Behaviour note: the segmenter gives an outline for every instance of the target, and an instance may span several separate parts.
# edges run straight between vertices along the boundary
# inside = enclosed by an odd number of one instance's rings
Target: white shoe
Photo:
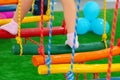
[[[72,49],[73,45],[74,35],[74,33],[68,33],[67,36],[67,40],[65,41],[65,45],[69,45]],[[78,48],[79,47],[78,36],[76,36],[76,39],[75,48]]]

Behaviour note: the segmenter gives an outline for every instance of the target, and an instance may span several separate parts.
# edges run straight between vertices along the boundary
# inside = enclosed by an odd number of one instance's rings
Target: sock
[[[68,33],[67,35],[67,39],[65,43],[65,45],[69,45],[72,49],[74,37],[74,33]],[[78,36],[76,36],[76,39],[75,48],[78,48],[79,47]]]
[[[1,29],[6,31],[13,35],[16,35],[18,31],[18,25],[13,19],[11,22],[7,24],[0,27],[0,31]]]

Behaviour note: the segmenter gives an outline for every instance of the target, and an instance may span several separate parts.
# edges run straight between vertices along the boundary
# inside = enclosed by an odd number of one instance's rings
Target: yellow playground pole
[[[73,72],[76,73],[96,73],[107,72],[108,66],[108,64],[74,64],[73,68]],[[64,73],[68,73],[66,72],[70,71],[70,64],[52,64],[50,67],[51,74]],[[48,74],[48,69],[47,65],[40,65],[38,68],[38,73],[41,74]],[[111,69],[112,72],[120,72],[120,64],[112,64]]]
[[[41,20],[41,16],[32,16],[28,17],[25,17],[22,22],[23,23],[36,22],[42,21]],[[6,24],[10,22],[12,20],[10,19],[0,19],[0,25]],[[50,17],[51,16],[44,15],[43,19],[44,17],[44,21],[49,21]]]

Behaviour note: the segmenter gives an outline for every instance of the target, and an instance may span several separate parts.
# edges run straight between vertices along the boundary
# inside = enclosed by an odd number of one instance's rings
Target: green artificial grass
[[[16,42],[15,39],[0,39],[0,80],[65,80],[63,74],[59,74],[43,75],[39,75],[37,71],[37,67],[34,67],[31,61],[32,56],[31,55],[27,56],[21,56],[13,55],[11,51],[12,45],[17,43]],[[82,43],[86,43],[98,41],[101,41],[101,36],[99,36],[91,32],[87,32],[89,33],[83,35],[79,35],[79,42]],[[55,19],[53,23],[53,26],[60,26],[62,22],[63,18],[63,12],[55,12]],[[60,35],[58,36],[53,36],[52,39],[52,44],[64,44],[65,40],[66,40],[66,36],[64,35]],[[117,40],[120,36],[120,22],[119,24],[120,16],[120,12],[118,15],[118,19],[115,40],[115,44],[117,44]],[[112,10],[107,10],[107,21],[109,22],[110,26],[112,26],[113,14],[114,11]],[[101,60],[94,61],[88,62],[85,63],[89,64],[97,64],[108,63],[108,61],[107,59],[103,59]],[[29,23],[25,24],[22,24],[22,28],[29,27],[36,27],[36,23]],[[115,56],[114,58],[113,56],[113,63],[120,63],[120,58],[119,56]],[[112,77],[120,77],[120,72],[116,72],[111,74]],[[91,74],[87,74],[87,80],[92,80],[93,75]],[[100,77],[103,78],[107,77],[106,76],[106,73],[100,73]],[[48,37],[45,37],[44,40],[44,44],[47,44],[48,42]],[[79,80],[83,80],[83,74],[80,74],[79,76]],[[103,12],[102,10],[99,17],[102,18],[103,18]],[[111,29],[110,32],[108,34],[108,39],[110,39],[111,35]],[[32,38],[39,42],[39,37]],[[82,12],[80,12],[80,16],[82,17],[83,16]],[[27,43],[29,44],[33,44],[32,43],[28,41]],[[104,69],[104,66],[103,67]]]

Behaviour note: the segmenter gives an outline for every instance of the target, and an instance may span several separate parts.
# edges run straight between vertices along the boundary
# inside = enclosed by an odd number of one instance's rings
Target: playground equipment
[[[112,61],[112,56],[116,54],[117,56],[120,52],[119,53],[120,47],[120,46],[113,46],[114,40],[116,19],[117,14],[118,10],[118,6],[119,0],[117,0],[116,3],[116,7],[115,12],[113,25],[111,42],[110,47],[109,49],[102,50],[98,51],[94,51],[82,53],[76,53],[75,55],[73,50],[72,55],[67,54],[55,55],[51,55],[51,57],[49,52],[47,60],[50,63],[47,63],[45,61],[45,56],[40,55],[36,56],[33,56],[32,60],[34,65],[37,66],[39,66],[38,69],[39,74],[47,74],[52,73],[50,74],[62,73],[66,73],[68,74],[66,75],[68,80],[74,80],[73,73],[73,72],[76,73],[85,73],[83,72],[90,73],[107,72],[107,78],[105,79],[110,80],[110,74],[112,70],[112,72],[116,72],[120,71],[119,65],[120,65],[120,64],[113,64],[111,63]],[[91,60],[95,60],[93,59],[94,57],[96,61],[98,59],[106,58],[109,57],[109,66],[106,64],[96,65],[88,65],[72,64],[75,62],[79,62],[77,63]],[[104,29],[104,35],[102,36],[105,36],[106,31]],[[104,25],[106,25],[106,20],[104,21]],[[71,65],[67,63],[70,63],[71,62]],[[79,8],[78,4],[77,7],[78,8]],[[105,7],[106,7],[106,5],[104,5]],[[107,19],[105,17],[103,18]],[[70,73],[67,73],[68,71]],[[109,53],[110,50],[110,55]],[[71,60],[72,58],[72,63]],[[103,8],[105,9],[107,8],[105,8]],[[45,62],[46,64],[45,66]],[[103,66],[104,65],[104,69]],[[97,66],[97,70],[96,68]],[[119,79],[118,77],[117,79]],[[79,0],[78,1],[79,3]],[[106,14],[106,11],[105,12]],[[98,54],[100,55],[97,55]],[[95,56],[96,55],[98,56]]]
[[[93,42],[91,43],[82,44],[79,46],[80,47],[76,49],[75,52],[82,52],[89,51],[98,50],[105,49],[104,42]],[[71,53],[71,50],[69,46],[66,46],[63,44],[64,45],[60,44],[57,45],[53,44],[52,46],[51,44],[51,54],[59,54],[64,53],[62,54],[67,53]],[[39,45],[32,44],[34,45],[28,44],[24,44],[23,47],[23,55],[38,55],[38,51]],[[13,51],[11,52],[17,55],[19,55],[20,51],[19,53],[20,48],[19,45],[13,45],[12,49]],[[47,53],[48,47],[47,45],[44,45],[45,51],[44,52],[47,56],[48,51]],[[107,43],[108,47],[110,43],[109,42],[108,40]]]
[[[74,64],[73,67],[73,72],[76,73],[99,73],[97,72],[101,73],[102,71],[102,73],[107,72],[108,65],[106,64],[89,64],[91,65],[85,64]],[[54,64],[52,65],[51,66],[50,71],[51,69],[51,74],[63,73],[67,73],[70,69],[69,65],[70,67],[70,64],[56,64],[58,65]],[[47,74],[48,72],[48,67],[46,65],[42,65],[38,67],[38,70],[39,74]],[[120,64],[112,64],[111,70],[112,72],[116,72],[120,71],[120,66],[119,68]],[[104,69],[103,67],[104,65]]]
[[[16,10],[16,5],[10,5],[8,6],[0,6],[0,12],[3,12],[14,11]]]
[[[0,19],[3,19],[12,18],[14,14],[15,13],[11,11],[11,12],[6,11],[4,12],[1,11],[1,7],[4,7],[0,5]]]
[[[21,32],[20,36],[21,34],[21,37],[35,37],[41,35],[40,28],[25,28],[21,30],[20,34]],[[65,24],[64,20],[61,28],[60,26],[53,28],[53,34],[52,35],[66,34]],[[31,16],[29,17],[25,17],[23,21],[22,22],[22,23],[37,22],[41,21],[41,16]],[[16,36],[15,34],[14,36],[5,31],[1,30],[0,31],[0,38],[15,38]],[[46,13],[47,14],[43,16],[44,21],[49,21],[50,20],[49,9],[47,9]],[[4,5],[3,4],[10,4],[8,3],[12,4],[15,3],[13,4],[17,3],[17,0],[12,0],[14,1],[8,0],[8,2],[2,1],[1,0],[0,4]],[[10,19],[0,19],[0,25],[2,25],[10,22],[12,20]],[[45,28],[43,30],[44,34],[42,35],[47,36],[49,35],[49,28]],[[37,12],[34,12],[35,15],[37,15],[35,13]],[[2,6],[4,7],[6,6]],[[34,9],[36,9],[35,7]],[[14,7],[15,9],[15,6]],[[2,7],[1,8],[2,10]]]
[[[40,17],[42,16],[31,16],[29,17],[25,17],[22,22],[23,23],[36,22],[37,22],[41,21]],[[10,19],[3,19],[1,20],[0,21],[0,25],[2,25],[10,22],[12,20]],[[44,21],[49,21],[49,16],[48,15],[44,15],[44,17],[43,15]]]
[[[106,58],[110,55],[109,54],[110,49],[102,49],[104,50],[92,51],[88,52],[84,52],[76,53],[74,57],[74,61],[80,63],[80,62],[84,62],[88,61],[97,60],[101,59]],[[54,64],[61,64],[59,63],[63,64],[66,63],[70,63],[71,59],[72,56],[69,54],[62,54],[58,55],[51,55],[51,63]],[[43,65],[45,62],[44,61],[44,57],[39,55],[35,55],[34,57],[33,55],[32,61],[35,66]],[[120,47],[119,46],[115,46],[113,49],[113,56],[118,55],[120,54]]]
[[[0,3],[0,5],[13,4],[17,4],[18,2],[18,0],[6,0],[8,1],[1,0]]]
[[[41,45],[40,43],[39,48],[37,45],[35,49],[38,49],[38,52],[36,51],[38,53],[42,55],[37,55],[33,56],[32,61],[35,66],[39,66],[38,69],[39,74],[47,74],[49,73],[54,74],[61,73],[65,73],[69,72],[69,74],[67,74],[67,79],[70,80],[74,80],[73,72],[76,73],[92,73],[107,72],[108,74],[107,80],[110,80],[110,72],[116,72],[120,71],[120,67],[119,69],[120,64],[113,64],[110,62],[112,62],[112,56],[119,55],[120,51],[120,46],[118,43],[118,46],[113,46],[114,40],[115,29],[117,12],[118,12],[118,6],[119,0],[117,0],[116,3],[116,7],[114,19],[113,26],[111,42],[110,47],[111,48],[103,49],[105,47],[107,47],[105,32],[104,31],[103,39],[104,37],[103,41],[106,43],[104,47],[101,48],[104,50],[95,51],[83,52],[82,52],[74,54],[75,52],[74,48],[71,56],[71,54],[52,55],[50,55],[51,51],[51,49],[50,47],[52,47],[50,41],[51,43],[52,24],[52,20],[50,20],[50,30],[51,31],[47,30],[47,36],[49,32],[50,34],[49,33],[50,38],[48,48],[48,55],[45,55],[44,53],[44,49],[43,40],[40,41]],[[82,62],[96,60],[106,58],[109,57],[110,59],[109,68],[108,68],[107,64],[97,64],[93,65],[81,64],[73,64],[75,62]],[[43,39],[43,35],[45,35],[43,25],[41,29],[33,29],[34,30],[38,30],[37,33],[39,34],[35,35],[34,33],[32,33],[30,33],[34,35],[31,35],[27,33],[27,36],[21,36],[23,37],[40,36],[41,39]],[[54,0],[52,2],[51,10],[51,14],[50,19],[52,19],[53,8]],[[11,36],[9,37],[9,34],[3,31],[0,31],[1,34],[1,32],[5,34],[8,38],[14,38]],[[43,13],[41,15],[41,24],[43,24]],[[62,28],[62,31],[59,32],[63,32],[65,35],[66,31],[65,28]],[[22,30],[20,35],[20,31],[18,32],[19,36],[23,34]],[[26,50],[23,45],[22,47],[18,48],[15,46],[16,49],[24,48]],[[43,7],[43,1],[45,0],[40,0],[42,1],[41,4]],[[77,3],[78,8],[77,6],[78,10],[79,10],[79,4],[78,4]],[[14,1],[9,3],[15,3],[15,1],[13,0]],[[0,35],[1,38],[4,36]],[[78,0],[78,3],[79,3],[81,2]],[[19,51],[15,51],[18,53],[19,53]],[[31,46],[26,46],[29,47],[33,47]],[[73,67],[71,69],[70,65],[71,66]],[[72,64],[68,64],[71,62]],[[5,4],[4,2],[1,3]],[[104,24],[106,24],[105,21]],[[32,32],[32,30],[31,28],[31,32]],[[110,50],[110,55],[109,53]],[[47,57],[46,59],[44,58]],[[112,68],[111,65],[111,64],[112,64]],[[71,61],[72,58],[72,62]],[[104,65],[104,69],[103,67]],[[97,70],[96,68],[97,66]],[[70,77],[69,79],[69,75]],[[117,79],[119,79],[118,77]],[[54,34],[54,31],[53,32]],[[56,32],[55,33],[56,35]],[[21,43],[20,44],[21,46]],[[24,53],[24,50],[23,51]],[[48,61],[45,61],[46,60]]]
[[[41,33],[40,29],[38,28],[23,28],[25,29],[21,29],[21,37],[35,37],[40,35]],[[52,32],[53,30],[53,34],[51,35],[55,35],[66,34],[66,29],[63,27],[58,27],[60,26],[53,28]],[[15,38],[16,36],[17,35],[12,35],[5,31],[1,30],[0,31],[0,38]],[[42,35],[47,36],[49,35],[49,28],[44,28],[43,30],[45,30],[43,32],[45,33]],[[4,36],[3,37],[3,35],[4,35]]]

